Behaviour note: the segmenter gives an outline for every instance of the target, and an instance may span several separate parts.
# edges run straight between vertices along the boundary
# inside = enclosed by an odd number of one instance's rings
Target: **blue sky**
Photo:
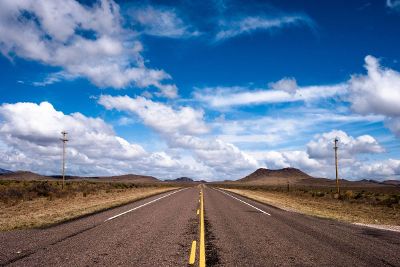
[[[58,139],[62,130],[69,132],[67,173],[79,175],[102,175],[132,173],[153,175],[162,178],[185,176],[210,180],[237,179],[260,167],[275,168],[296,167],[316,176],[333,178],[334,174],[332,141],[337,136],[340,140],[340,176],[347,179],[400,179],[400,0],[358,1],[129,1],[14,1],[0,2],[0,168],[15,170],[30,170],[45,174],[59,173],[61,145]]]

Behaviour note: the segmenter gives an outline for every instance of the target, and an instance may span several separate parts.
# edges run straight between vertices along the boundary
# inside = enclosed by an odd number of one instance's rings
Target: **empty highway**
[[[193,266],[199,266],[201,213],[200,194],[201,188],[198,186],[165,193],[92,215],[44,229],[20,230],[0,233],[0,265],[15,266],[170,266],[189,266],[190,255],[195,256]],[[400,233],[367,228],[329,220],[316,218],[282,210],[255,202],[231,193],[205,186],[202,188],[204,211],[206,266],[350,266],[400,266]],[[191,250],[195,242],[195,251]]]

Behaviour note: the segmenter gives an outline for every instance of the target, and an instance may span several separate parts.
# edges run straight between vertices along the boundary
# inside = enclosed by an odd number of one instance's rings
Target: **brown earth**
[[[384,205],[380,205],[358,201],[346,200],[348,201],[338,200],[327,197],[311,196],[313,195],[286,192],[240,189],[236,188],[234,189],[224,189],[229,191],[263,203],[278,207],[284,210],[293,211],[305,214],[324,218],[328,218],[353,223],[377,224],[392,225],[400,225],[400,215],[399,204]]]
[[[62,191],[61,193],[65,192],[65,195],[57,195],[50,192],[47,196],[35,195],[30,198],[22,198],[14,200],[9,197],[8,201],[0,201],[0,231],[5,231],[14,229],[33,228],[46,226],[75,218],[131,202],[157,194],[176,189],[176,187],[166,186],[126,187],[128,188],[103,188],[100,183],[94,183],[99,185],[100,188],[91,189],[90,193],[85,191],[81,192],[76,190]],[[84,183],[82,182],[69,182],[72,183]],[[12,190],[17,191],[16,186]]]
[[[53,179],[53,178],[45,176],[40,175],[32,172],[26,171],[16,171],[18,172],[9,173],[0,175],[0,180],[21,180],[25,181],[34,180],[46,180]]]
[[[66,176],[66,181],[73,180],[83,180],[96,181],[117,182],[130,182],[149,183],[160,182],[160,180],[156,178],[151,176],[131,174],[125,174],[127,175],[111,176],[88,177],[78,176]],[[13,180],[28,181],[39,180],[60,181],[62,177],[60,176],[46,176],[27,171],[17,171],[17,172],[6,174],[0,175],[0,180]]]

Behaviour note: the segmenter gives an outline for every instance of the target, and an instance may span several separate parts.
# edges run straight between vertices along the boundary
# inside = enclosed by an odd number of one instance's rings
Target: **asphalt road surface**
[[[189,266],[189,257],[193,240],[199,241],[199,196],[200,188],[196,187],[165,193],[113,209],[45,229],[13,231],[0,233],[0,265],[22,266]],[[221,191],[206,186],[204,190],[206,266],[396,266],[400,266],[400,233],[373,229],[306,216],[281,210],[249,200],[229,192]],[[198,245],[194,266],[198,266]]]

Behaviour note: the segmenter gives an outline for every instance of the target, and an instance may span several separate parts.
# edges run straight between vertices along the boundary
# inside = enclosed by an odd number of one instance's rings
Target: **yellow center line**
[[[200,253],[199,251],[200,256],[199,263],[199,267],[204,267],[206,266],[205,251],[205,238],[204,219],[204,199],[203,188],[201,188],[200,203]]]
[[[194,264],[195,260],[196,250],[196,241],[193,241],[192,243],[190,255],[189,262],[189,264]]]

